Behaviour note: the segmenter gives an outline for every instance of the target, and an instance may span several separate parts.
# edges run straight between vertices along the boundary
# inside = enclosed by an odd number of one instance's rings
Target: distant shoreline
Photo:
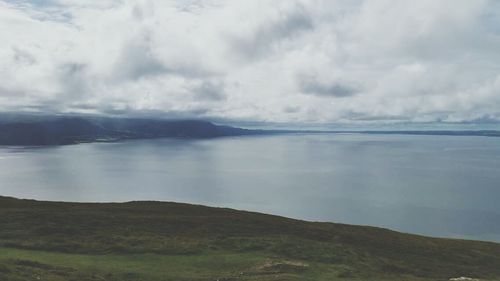
[[[116,143],[124,141],[139,140],[171,139],[184,140],[194,140],[211,139],[227,137],[263,136],[302,134],[355,134],[378,135],[403,135],[424,136],[428,136],[485,137],[500,137],[500,131],[493,130],[461,131],[448,130],[432,131],[401,131],[397,130],[393,131],[325,131],[293,130],[258,130],[253,133],[249,129],[249,133],[241,134],[232,134],[216,136],[205,136],[201,137],[197,136],[138,136],[111,137],[107,138],[102,137],[98,138],[94,138],[82,136],[81,139],[64,140],[46,143],[30,142],[23,141],[19,142],[2,142],[0,139],[0,148],[5,147],[45,147],[50,146],[73,145],[93,143]]]
[[[151,139],[166,138],[189,139],[207,139],[232,136],[268,135],[293,134],[350,134],[421,135],[452,136],[469,136],[500,137],[500,130],[346,130],[291,130],[269,129],[249,129],[220,125],[200,120],[167,120],[145,119],[115,118],[104,118],[66,117],[62,116],[42,119],[0,120],[0,146],[47,146],[77,144],[83,143],[114,142],[133,139]]]

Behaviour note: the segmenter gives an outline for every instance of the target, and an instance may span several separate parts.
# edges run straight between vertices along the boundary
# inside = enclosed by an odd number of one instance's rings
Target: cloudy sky
[[[431,121],[458,121],[482,119],[500,119],[500,1],[466,0],[371,0],[367,1],[301,0],[243,0],[239,1],[155,0],[134,1],[107,0],[85,1],[58,0],[0,1],[0,111],[76,112],[121,115],[136,114],[279,122]]]

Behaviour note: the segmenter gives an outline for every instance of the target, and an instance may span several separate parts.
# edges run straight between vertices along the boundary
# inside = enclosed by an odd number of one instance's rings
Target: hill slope
[[[379,228],[327,223],[308,222],[249,212],[176,203],[140,202],[96,204],[43,202],[0,197],[0,280],[34,280],[27,277],[35,275],[48,280],[344,280],[446,280],[452,277],[467,276],[492,280],[500,280],[500,244],[483,242],[432,238],[400,233]]]
[[[127,139],[143,139],[173,137],[178,138],[211,138],[229,136],[273,134],[287,134],[306,133],[315,134],[322,133],[387,134],[457,136],[467,136],[500,137],[500,131],[496,130],[370,130],[302,130],[254,129],[246,129],[234,127],[217,125],[207,121],[197,120],[176,120],[102,117],[92,116],[36,115],[10,114],[0,114],[0,145],[40,146],[45,145],[58,145],[75,144],[85,142],[102,142],[117,141]]]
[[[72,117],[46,117],[44,118],[30,118],[7,120],[0,122],[0,145],[56,145],[71,144],[83,142],[104,141],[127,139],[171,137],[186,138],[208,138],[239,135],[258,134],[259,130],[249,130],[225,126],[216,125],[206,121],[192,120],[162,120],[115,118],[94,118]]]

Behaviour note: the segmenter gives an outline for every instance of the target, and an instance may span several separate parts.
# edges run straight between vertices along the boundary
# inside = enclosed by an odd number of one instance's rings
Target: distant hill
[[[446,280],[463,276],[485,280],[500,280],[500,244],[486,242],[433,238],[401,233],[380,228],[340,224],[302,221],[275,216],[229,209],[177,203],[149,202],[107,203],[68,203],[46,202],[0,197],[0,280],[83,280],[87,281],[190,280],[202,281],[217,280],[280,281],[380,280],[409,281]]]
[[[317,130],[306,130],[246,129],[228,126],[217,125],[207,121],[199,120],[175,120],[101,117],[30,115],[0,114],[0,145],[13,145],[30,146],[74,144],[88,142],[105,142],[132,139],[163,138],[167,137],[178,138],[212,138],[228,136],[236,136],[266,134],[295,134],[299,133],[320,134],[326,133],[333,134],[339,133],[368,134],[427,135],[452,136],[469,136],[500,137],[500,131],[496,130],[351,130],[337,130],[333,131]]]
[[[355,131],[359,133],[374,134],[390,134],[395,135],[393,134],[406,135],[425,135],[448,136],[474,136],[495,137],[500,137],[500,131],[494,130],[410,130],[412,131],[406,130],[396,130],[392,131],[382,130],[375,131]]]
[[[96,118],[74,117],[48,117],[43,118],[36,118],[12,119],[5,121],[0,121],[0,145],[55,145],[72,144],[84,142],[107,141],[130,139],[171,137],[180,138],[210,138],[228,136],[259,134],[260,130],[250,130],[226,126],[216,125],[210,122],[197,120],[161,120],[116,118]]]

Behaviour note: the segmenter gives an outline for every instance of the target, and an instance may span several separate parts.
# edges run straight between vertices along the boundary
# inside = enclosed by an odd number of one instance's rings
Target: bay
[[[120,202],[134,200],[154,200],[183,202],[233,208],[274,214],[301,219],[378,226],[400,231],[433,236],[500,241],[500,139],[491,137],[347,134],[330,134],[326,133],[233,137],[203,140],[169,139],[138,140],[113,143],[94,143],[48,147],[0,147],[0,195],[43,200],[90,202]]]

